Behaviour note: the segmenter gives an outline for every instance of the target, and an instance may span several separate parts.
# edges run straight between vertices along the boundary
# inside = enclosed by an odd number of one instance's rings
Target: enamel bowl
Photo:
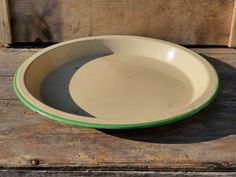
[[[26,105],[33,110],[51,119],[70,124],[88,127],[110,129],[119,129],[142,128],[161,125],[171,123],[187,117],[197,112],[209,104],[215,97],[219,86],[219,82],[217,74],[213,67],[203,58],[197,54],[183,47],[167,42],[155,39],[132,36],[101,36],[78,39],[60,43],[44,49],[35,54],[23,63],[15,74],[14,81],[14,88],[17,95],[22,101]]]

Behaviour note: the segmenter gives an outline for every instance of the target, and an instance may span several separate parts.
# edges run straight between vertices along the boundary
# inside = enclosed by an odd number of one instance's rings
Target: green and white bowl
[[[32,56],[22,64],[15,74],[14,79],[14,88],[17,95],[26,106],[51,119],[74,125],[105,129],[121,129],[142,128],[166,124],[174,122],[190,116],[208,105],[215,97],[219,86],[219,82],[217,74],[213,67],[202,57],[188,49],[171,43],[155,39],[133,36],[122,36],[103,36],[83,38],[60,43],[49,47],[42,50]]]

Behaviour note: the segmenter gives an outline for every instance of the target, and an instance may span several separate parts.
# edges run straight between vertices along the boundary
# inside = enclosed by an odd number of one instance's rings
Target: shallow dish
[[[101,36],[97,37],[91,37],[73,40],[57,44],[42,50],[31,57],[22,64],[15,74],[13,83],[15,91],[18,97],[30,108],[49,118],[70,124],[88,127],[110,129],[119,129],[142,128],[161,125],[171,123],[187,117],[197,112],[209,104],[215,97],[219,86],[219,82],[217,74],[213,67],[203,58],[197,54],[183,47],[167,42],[155,39],[133,36]]]

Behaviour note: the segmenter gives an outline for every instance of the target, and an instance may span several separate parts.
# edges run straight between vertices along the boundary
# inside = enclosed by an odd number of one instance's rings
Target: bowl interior
[[[115,54],[102,57],[100,57],[82,66],[73,76],[69,83],[69,92],[76,105],[95,117],[101,117],[104,119],[146,119],[147,116],[150,119],[155,119],[156,117],[178,109],[190,103],[193,97],[193,88],[189,78],[179,70],[172,66],[161,61],[146,57],[140,56],[120,54]]]
[[[105,123],[107,122],[116,124],[123,123],[139,123],[147,121],[154,121],[185,113],[197,107],[207,101],[215,90],[217,80],[215,76],[214,70],[206,61],[196,54],[176,45],[157,40],[135,37],[126,37],[112,36],[114,37],[87,38],[87,39],[70,42],[50,48],[33,57],[24,64],[20,74],[24,82],[25,90],[22,89],[23,94],[32,102],[47,111],[62,116],[77,120],[81,119],[90,121],[89,117],[99,123]]]

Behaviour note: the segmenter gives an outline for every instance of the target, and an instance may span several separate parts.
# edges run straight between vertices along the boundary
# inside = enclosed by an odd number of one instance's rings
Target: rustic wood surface
[[[12,173],[19,176],[29,175],[33,172],[35,176],[41,176],[45,174],[57,176],[58,170],[69,170],[68,174],[64,171],[62,176],[69,176],[69,173],[76,175],[88,176],[91,170],[96,176],[104,176],[107,170],[107,176],[124,171],[122,176],[128,176],[129,171],[136,171],[138,177],[140,176],[159,174],[157,171],[192,171],[211,172],[209,173],[202,173],[210,176],[214,176],[214,172],[221,171],[217,176],[234,176],[236,173],[223,173],[225,171],[236,171],[236,85],[236,50],[225,48],[193,48],[193,50],[201,54],[210,62],[214,65],[219,74],[221,82],[221,90],[217,100],[205,109],[188,119],[169,125],[147,129],[114,131],[90,129],[62,124],[48,119],[32,111],[21,103],[14,94],[12,87],[12,77],[17,67],[28,57],[41,49],[22,49],[2,48],[0,51],[0,166],[0,176],[8,175]],[[172,173],[172,176],[201,176],[201,173],[194,174],[188,173],[181,175],[181,173]],[[137,172],[137,171],[144,170],[144,172]],[[163,172],[163,176],[167,175]]]
[[[158,38],[177,43],[184,44],[211,45],[228,45],[229,41],[230,29],[233,14],[234,4],[234,0],[180,0],[176,1],[170,0],[83,0],[49,0],[30,0],[10,0],[11,17],[14,42],[56,42],[80,37],[97,35],[112,34],[126,34],[139,35]]]
[[[10,15],[8,0],[0,0],[0,45],[4,45],[9,44],[12,42],[11,33]]]

